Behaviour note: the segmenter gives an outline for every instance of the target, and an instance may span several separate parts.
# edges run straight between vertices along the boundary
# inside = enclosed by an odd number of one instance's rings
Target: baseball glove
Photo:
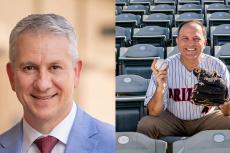
[[[195,68],[193,72],[196,77],[197,77],[198,83],[194,85],[194,87],[192,91],[192,98],[191,96],[192,101],[195,105],[212,106],[218,106],[229,100],[228,97],[228,89],[224,81],[220,75],[218,75],[215,71],[211,73],[206,71],[205,69],[197,68],[196,70]]]

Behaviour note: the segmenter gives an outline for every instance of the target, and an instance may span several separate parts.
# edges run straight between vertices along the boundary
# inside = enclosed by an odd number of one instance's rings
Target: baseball
[[[165,70],[166,69],[168,65],[166,60],[162,59],[158,59],[155,65],[155,68],[158,70]]]

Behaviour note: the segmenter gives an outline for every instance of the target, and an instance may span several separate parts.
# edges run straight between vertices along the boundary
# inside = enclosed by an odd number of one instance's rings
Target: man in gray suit
[[[12,128],[0,136],[0,153],[78,153],[115,153],[115,131],[113,126],[101,122],[85,113],[73,100],[73,96],[74,90],[78,85],[82,65],[82,61],[78,58],[78,53],[76,50],[76,36],[72,26],[66,19],[61,16],[53,14],[33,14],[19,21],[12,31],[10,36],[9,47],[9,51],[10,61],[7,65],[7,71],[12,90],[16,92],[17,96],[23,107],[24,114],[22,120]]]

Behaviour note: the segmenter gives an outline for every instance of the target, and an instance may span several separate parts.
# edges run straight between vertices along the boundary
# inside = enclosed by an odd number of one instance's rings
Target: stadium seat
[[[184,140],[180,140],[173,143],[173,153],[227,153],[229,152],[230,140],[230,134],[229,130],[206,130],[208,131],[203,131],[188,138]]]
[[[116,26],[126,27],[130,27],[135,28],[133,27],[138,27],[140,26],[141,18],[139,15],[135,15],[130,13],[123,13],[116,16]]]
[[[215,26],[223,24],[229,24],[230,22],[230,13],[224,12],[215,12],[211,14],[207,14],[207,25],[208,27],[213,26]]]
[[[151,0],[130,0],[129,4],[130,3],[132,5],[136,5],[140,4],[141,5],[145,5],[150,6],[151,5],[153,1]]]
[[[166,45],[169,39],[169,30],[168,28],[164,28],[159,26],[146,26],[144,27],[139,29],[137,28],[134,29],[134,33],[132,39],[134,44],[141,44],[139,43],[151,44],[157,47],[166,47]]]
[[[125,13],[131,13],[137,15],[141,15],[141,16],[148,13],[149,7],[144,5],[130,5],[126,6],[123,6],[123,8],[122,12]]]
[[[178,28],[176,27],[172,27],[172,37],[171,35],[172,41],[172,46],[176,46],[177,44],[176,45],[176,40],[178,33]]]
[[[167,57],[169,57],[178,53],[179,51],[177,47],[167,47]],[[206,46],[204,50],[204,53],[210,55],[212,55],[211,52],[210,46]]]
[[[225,2],[224,1],[225,5],[230,5],[230,0],[224,0]]]
[[[230,24],[230,13],[224,12],[215,12],[211,14],[207,14],[207,18],[206,22],[207,21],[208,32],[210,35],[210,27],[213,26],[217,26],[223,24]]]
[[[177,47],[167,47],[167,57],[169,57],[178,53],[179,51]],[[204,53],[210,55],[212,55],[211,51],[210,46],[206,46],[204,50]]]
[[[204,13],[205,11],[204,15],[206,19],[207,18],[207,14],[210,14],[216,12],[225,12],[229,13],[230,11],[230,6],[226,5],[223,3],[212,3],[214,4],[206,5],[205,4],[205,9]]]
[[[122,13],[122,6],[116,6],[115,9],[115,14],[118,15]]]
[[[116,143],[117,148],[116,153],[166,153],[167,143],[161,140],[158,140],[152,139],[140,133],[134,132],[117,132],[116,135],[117,142]]]
[[[205,8],[205,15],[209,13],[220,12],[229,12],[230,11],[230,7],[226,5],[223,4],[225,3],[212,3],[214,4],[206,5]]]
[[[215,6],[212,4],[224,4],[224,0],[201,0],[201,4],[204,10],[205,10],[205,13],[205,14],[209,12],[206,12],[205,8],[206,9],[207,4],[208,5],[212,5]]]
[[[168,15],[161,13],[153,13],[155,14],[147,15],[143,15],[143,22],[142,22],[144,26],[149,26],[154,25],[158,26],[171,28],[173,21],[173,17],[172,15]]]
[[[179,136],[164,136],[159,138],[161,139],[159,140],[162,140],[168,143],[172,143],[171,144],[179,140],[183,140],[188,138],[189,137]]]
[[[201,5],[198,4],[189,3],[182,5],[178,5],[178,9],[177,13],[180,14],[188,12],[192,12],[200,14],[202,13],[202,9]]]
[[[167,151],[165,152],[169,153],[172,153],[173,143],[179,140],[183,140],[187,138],[187,135],[186,137],[184,136],[164,136],[159,138],[161,139],[159,140],[162,140],[166,142],[167,142]]]
[[[131,37],[131,28],[125,28],[117,26],[116,26],[115,30],[116,46],[116,53],[115,51],[116,55],[115,53],[116,57],[116,62],[117,60],[120,55],[119,56],[120,50],[120,48],[123,47],[130,46],[132,44]]]
[[[176,6],[177,1],[175,0],[154,0],[154,5],[166,4],[169,5]]]
[[[160,5],[156,5],[150,6],[150,13],[162,13],[170,15],[174,15],[176,12],[176,7],[171,5],[165,4],[158,4]]]
[[[217,3],[223,3],[224,5],[224,0],[201,0],[201,5],[203,6]]]
[[[129,0],[116,0],[115,3],[116,6],[123,6],[128,5]]]
[[[226,43],[230,43],[230,24],[221,24],[223,25],[216,26],[212,26],[211,29],[210,33],[211,39],[211,47],[214,48],[214,46],[220,46],[225,44]]]
[[[118,48],[122,47],[129,46],[131,42],[131,28],[125,28],[117,26],[116,25],[115,32],[116,44],[116,48],[120,49]]]
[[[119,73],[119,69],[118,58],[118,50],[116,47],[115,49],[115,75],[116,77]],[[120,47],[119,49],[120,50]]]
[[[129,97],[133,97],[132,96],[136,98],[136,97],[141,96],[143,98],[144,95],[144,98],[148,87],[148,83],[149,83],[148,79],[146,79],[140,76],[136,75],[129,74],[131,75],[120,75],[116,77],[116,96],[120,98],[121,97],[125,97],[125,98]],[[142,116],[143,114],[145,112],[142,112]]]
[[[189,4],[195,4],[200,5],[200,0],[178,0],[178,5]]]
[[[147,90],[148,86],[148,80],[142,77],[135,75],[120,75],[116,77],[116,131],[118,132],[131,131],[136,131],[137,124],[140,119],[145,115],[144,108],[144,104],[145,94]]]
[[[204,17],[204,15],[203,14],[199,14],[191,12],[191,13],[189,12],[185,12],[187,13],[177,14],[175,16],[175,26],[177,27],[183,22],[189,20],[197,20],[203,23]]]
[[[230,58],[230,43],[227,43],[222,46],[215,46],[215,52],[214,56],[218,58],[220,58],[222,56],[229,56]]]
[[[123,13],[116,16],[116,26],[124,27],[128,27],[131,28],[131,36],[133,33],[133,29],[137,27],[140,27],[141,20],[141,16],[140,15],[136,15],[129,13]]]
[[[223,61],[226,65],[229,71],[230,71],[230,43],[226,43],[225,45],[221,46],[215,46],[214,53],[215,53],[215,57],[216,57]]]
[[[163,47],[157,47],[147,44],[138,44],[127,48],[121,48],[120,51],[120,56],[118,59],[118,60],[120,67],[120,73],[118,74],[135,74],[149,79],[151,76],[152,71],[151,70],[151,65],[154,58],[160,58],[164,59],[165,54],[164,51]]]

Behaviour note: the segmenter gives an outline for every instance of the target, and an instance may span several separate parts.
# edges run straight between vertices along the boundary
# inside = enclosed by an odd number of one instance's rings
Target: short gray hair
[[[10,62],[14,62],[15,58],[16,48],[16,42],[19,35],[26,32],[37,32],[42,31],[50,33],[59,34],[66,36],[69,41],[69,45],[72,58],[74,64],[77,61],[78,57],[78,52],[76,48],[77,44],[76,35],[72,26],[65,18],[59,15],[53,14],[31,14],[18,22],[11,32],[9,42],[9,54]]]

